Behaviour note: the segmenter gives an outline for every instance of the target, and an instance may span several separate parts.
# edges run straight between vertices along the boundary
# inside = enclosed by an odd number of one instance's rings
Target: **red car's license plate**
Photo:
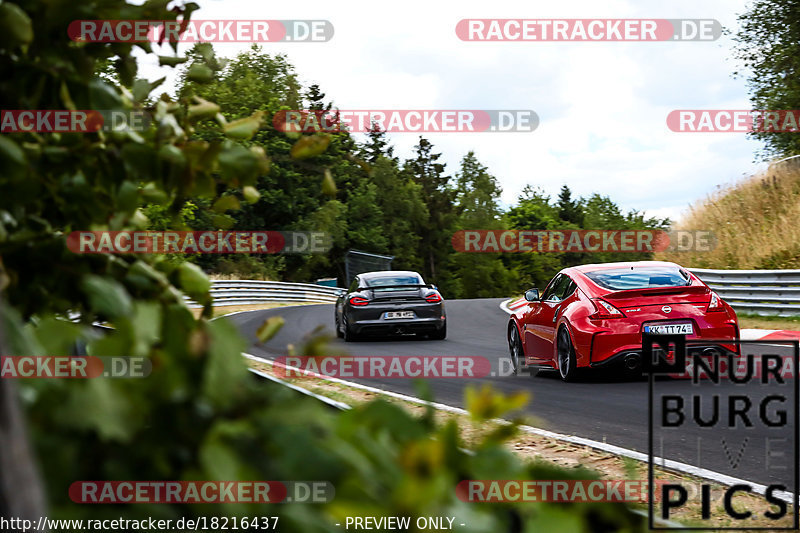
[[[652,334],[666,334],[689,335],[693,335],[693,329],[692,324],[687,323],[683,324],[665,324],[644,326],[644,332]]]

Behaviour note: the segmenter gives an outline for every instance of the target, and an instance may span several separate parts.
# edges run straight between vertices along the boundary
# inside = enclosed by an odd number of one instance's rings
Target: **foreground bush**
[[[165,97],[148,100],[158,83],[137,79],[133,45],[149,53],[149,45],[75,43],[66,41],[65,28],[75,19],[174,19],[178,13],[188,18],[197,6],[190,3],[174,12],[157,0],[138,6],[114,0],[31,0],[22,5],[4,3],[0,83],[8,109],[97,109],[126,111],[147,108],[155,120],[146,132],[127,131],[59,134],[24,133],[0,136],[0,251],[2,263],[4,354],[66,355],[78,340],[87,343],[89,354],[149,357],[153,372],[147,379],[40,380],[20,385],[32,450],[50,507],[18,505],[38,481],[28,468],[27,439],[14,420],[19,413],[14,382],[0,379],[0,451],[13,467],[0,470],[0,515],[48,513],[51,518],[173,518],[197,516],[282,516],[281,531],[341,531],[333,523],[357,515],[455,515],[473,531],[612,531],[641,529],[643,520],[621,505],[570,505],[558,504],[497,505],[463,504],[454,493],[458,481],[473,478],[553,478],[588,475],[524,465],[501,446],[507,431],[486,436],[473,456],[462,450],[454,425],[435,428],[430,413],[418,419],[391,405],[378,401],[348,412],[333,412],[286,389],[255,382],[240,356],[245,341],[228,321],[210,321],[209,281],[197,266],[161,258],[74,254],[65,247],[65,234],[78,229],[138,229],[147,225],[141,206],[157,204],[177,220],[189,198],[214,202],[220,189],[253,199],[256,178],[269,170],[267,155],[245,145],[264,120],[260,112],[232,123],[216,113],[215,104],[184,95],[177,102]],[[336,499],[325,505],[250,506],[246,505],[76,505],[69,500],[68,487],[77,480],[325,480],[336,486]],[[473,406],[478,420],[500,415],[520,404],[485,392]],[[198,83],[206,82],[221,67],[208,46],[194,50],[203,59],[186,73]],[[220,139],[205,142],[191,136],[197,122],[214,118]],[[297,138],[298,155],[311,160],[328,145]],[[95,76],[99,64],[110,61],[120,80],[119,87]],[[183,292],[206,306],[197,321],[182,302]],[[114,332],[102,337],[91,334],[93,321],[111,323]],[[318,340],[304,349],[310,353],[325,348]],[[63,320],[71,311],[81,314],[79,323]],[[162,58],[162,64],[180,63],[181,59]]]

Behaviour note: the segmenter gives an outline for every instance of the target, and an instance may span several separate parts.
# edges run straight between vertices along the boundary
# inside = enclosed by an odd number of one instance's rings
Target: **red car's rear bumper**
[[[601,320],[585,320],[586,324],[576,324],[575,330],[591,332],[583,336],[575,345],[582,357],[578,357],[578,366],[602,366],[616,362],[621,362],[630,357],[641,356],[642,346],[642,333],[645,325],[664,323],[692,323],[694,334],[686,336],[687,340],[696,341],[691,343],[693,347],[722,346],[729,350],[738,351],[736,344],[726,344],[721,341],[738,339],[739,332],[736,320],[725,313],[707,315],[654,321],[642,321],[631,317]],[[708,345],[704,344],[703,340],[709,340]]]

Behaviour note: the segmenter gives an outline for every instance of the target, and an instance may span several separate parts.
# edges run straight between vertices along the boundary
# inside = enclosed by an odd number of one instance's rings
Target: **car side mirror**
[[[340,288],[336,290],[335,293],[337,297],[343,296],[346,292],[346,290],[341,288]]]
[[[535,302],[540,300],[540,297],[538,289],[534,288],[528,290],[524,293],[524,297],[526,301],[531,302]]]

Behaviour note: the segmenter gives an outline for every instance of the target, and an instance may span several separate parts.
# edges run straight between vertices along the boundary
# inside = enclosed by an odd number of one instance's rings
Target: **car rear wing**
[[[402,285],[386,285],[370,287],[359,287],[358,290],[375,290],[395,288],[405,288],[410,290],[413,289],[425,288],[436,289],[432,284],[415,284],[413,285],[405,284]]]
[[[634,289],[611,291],[601,297],[608,300],[621,299],[625,299],[639,296],[644,297],[664,295],[681,294],[699,295],[707,293],[710,290],[705,286],[701,284],[691,284],[693,285],[656,287],[648,288],[638,288]]]

